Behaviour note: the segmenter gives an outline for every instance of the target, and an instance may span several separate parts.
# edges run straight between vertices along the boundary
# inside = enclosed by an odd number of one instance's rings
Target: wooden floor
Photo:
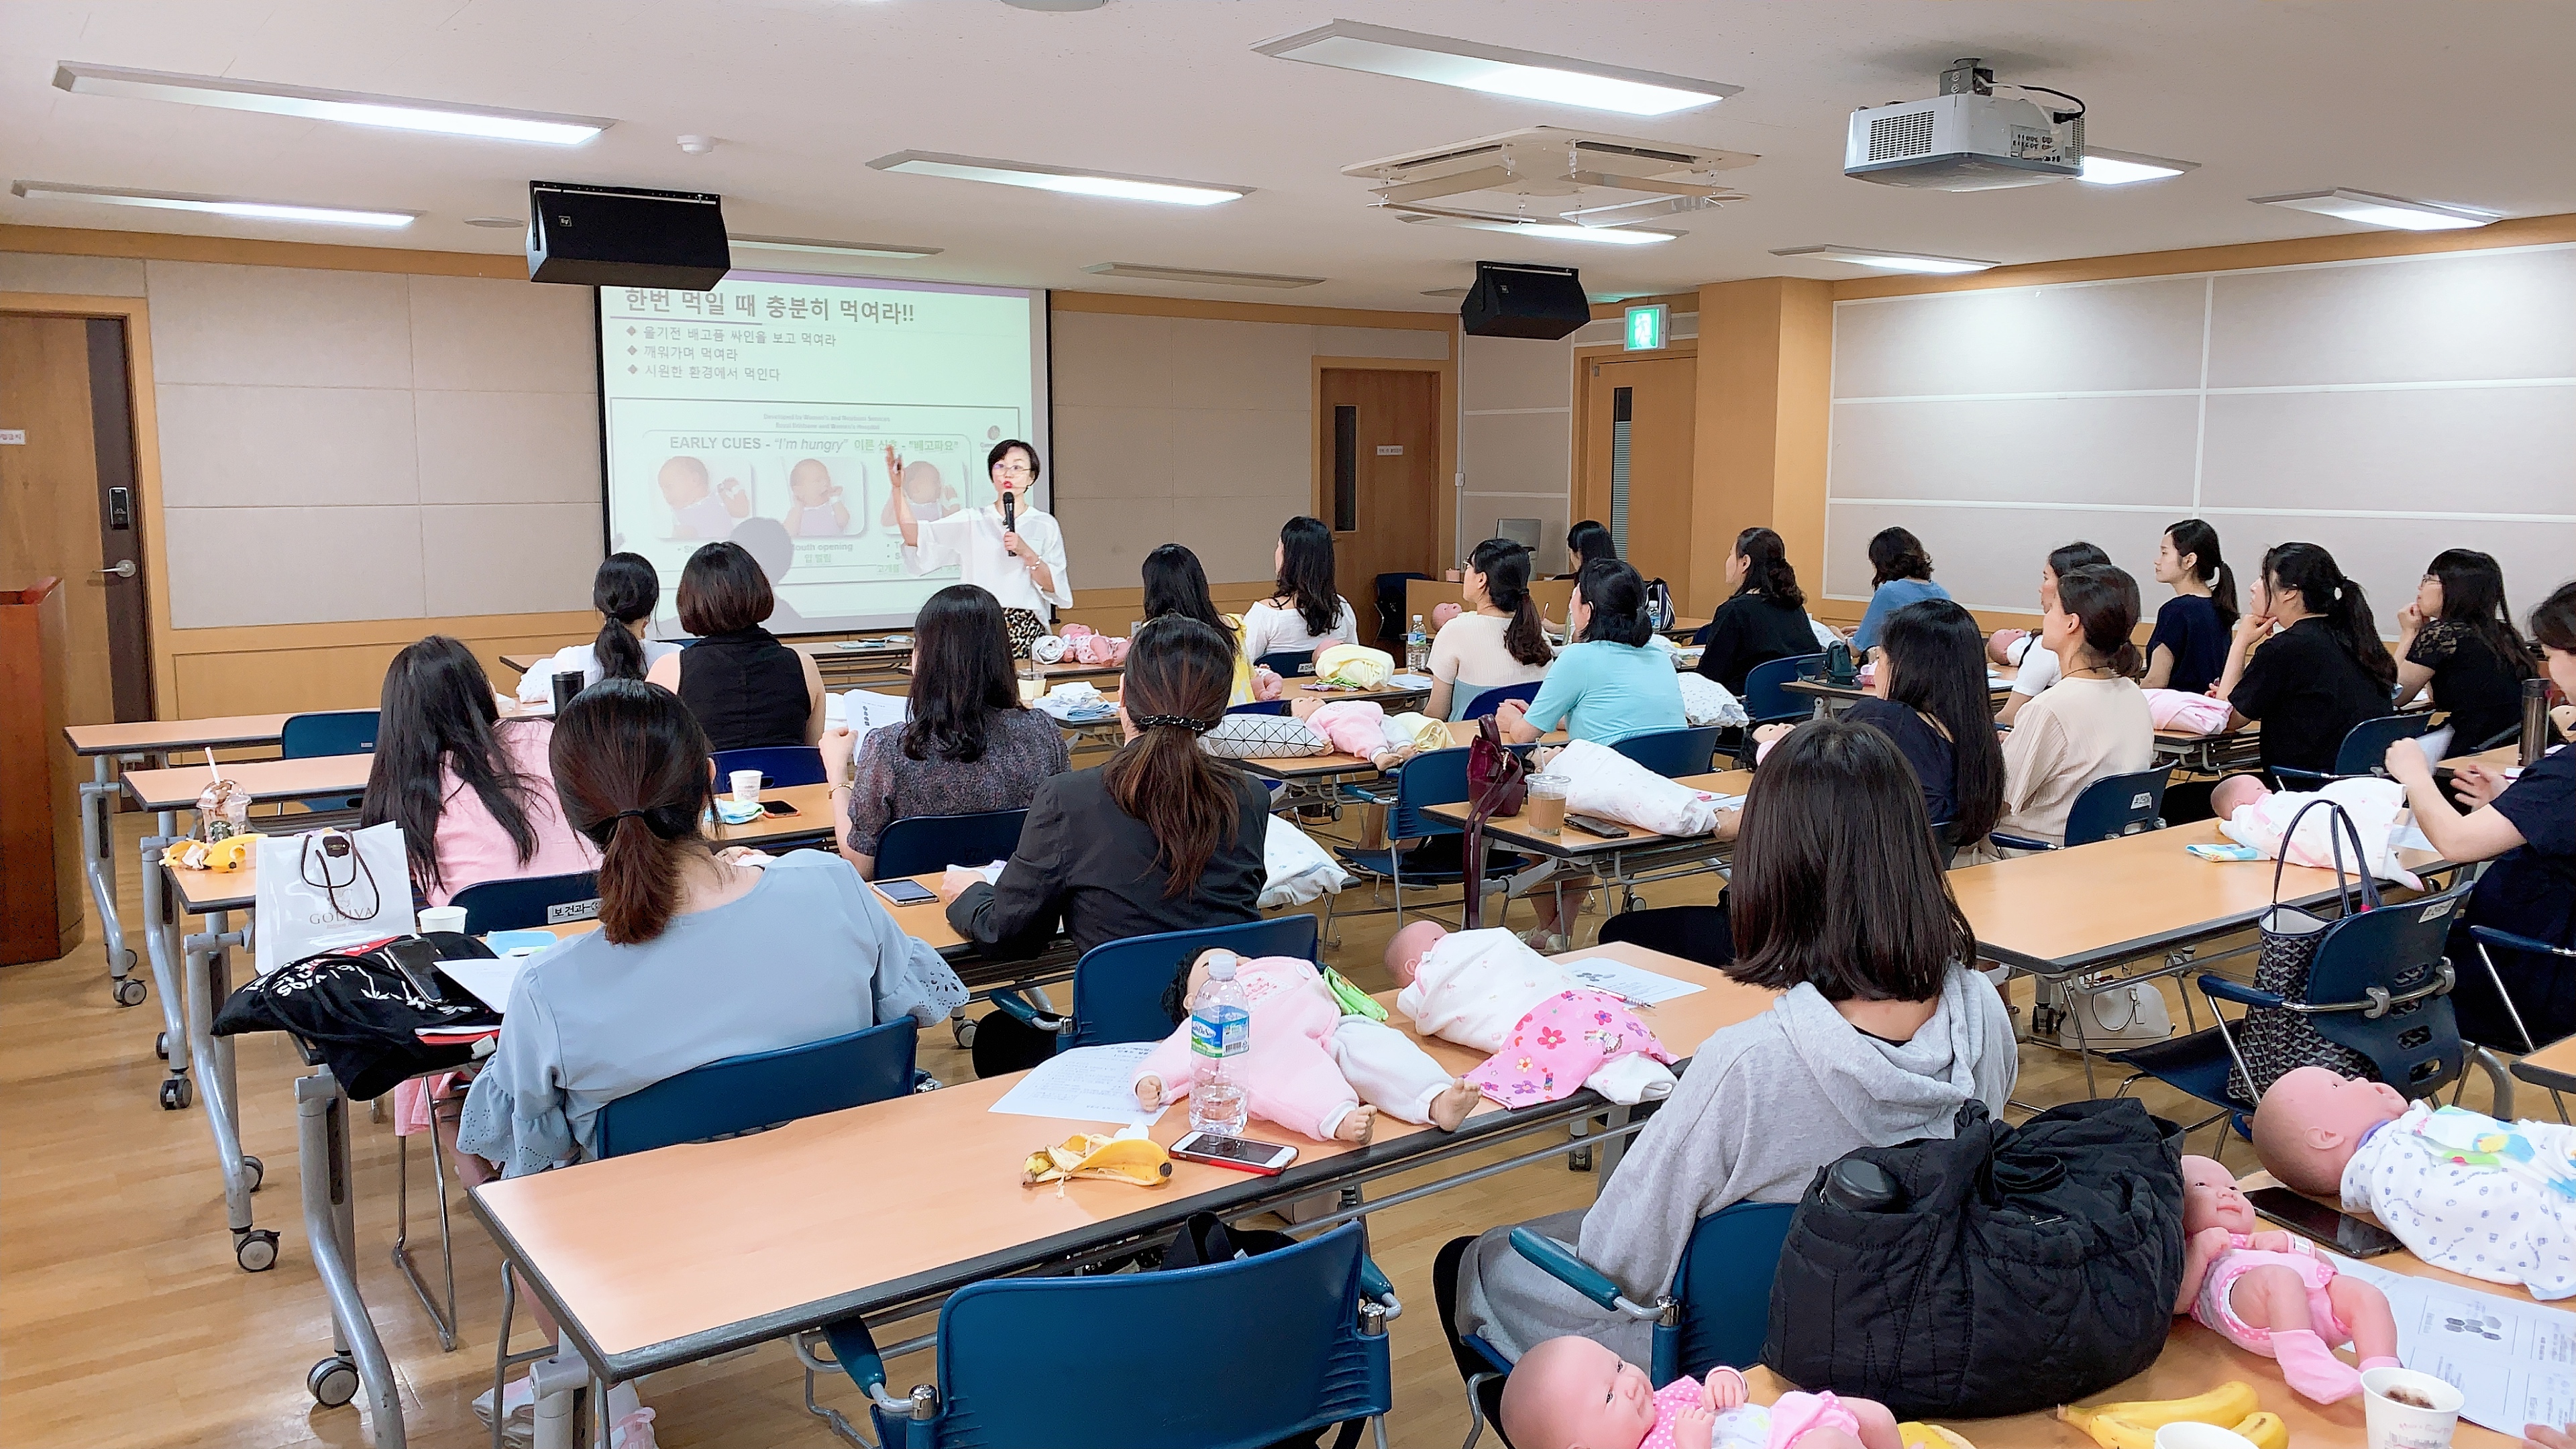
[[[203,1111],[165,1112],[157,1105],[159,1004],[121,1010],[109,1001],[101,949],[93,942],[62,961],[0,969],[0,1407],[0,1443],[16,1449],[115,1449],[124,1445],[254,1449],[369,1443],[357,1408],[317,1409],[303,1386],[308,1368],[331,1351],[329,1313],[306,1250],[300,1218],[290,1081],[299,1068],[282,1037],[243,1037],[238,1048],[245,1147],[268,1164],[257,1217],[284,1235],[276,1269],[251,1275],[235,1267]],[[499,1257],[460,1205],[456,1210],[461,1347],[445,1354],[387,1253],[394,1226],[395,1137],[361,1107],[353,1111],[362,1289],[401,1377],[409,1442],[424,1449],[459,1449],[488,1442],[469,1402],[491,1379]],[[1446,1449],[1462,1441],[1468,1416],[1430,1301],[1430,1260],[1448,1238],[1589,1201],[1594,1179],[1550,1160],[1373,1216],[1372,1250],[1408,1305],[1392,1328],[1397,1396],[1389,1438],[1407,1449]],[[641,1387],[668,1447],[826,1445],[838,1442],[801,1408],[798,1367],[785,1345],[770,1345],[728,1360],[651,1377]],[[2018,1098],[2043,1105],[2083,1097],[2085,1080],[2070,1055],[2026,1045]],[[1378,964],[1392,921],[1378,916],[1347,923],[1331,960],[1369,990],[1388,985]],[[413,1154],[414,1240],[436,1262],[425,1156]],[[950,1081],[972,1074],[946,1033],[925,1033],[923,1067]],[[1714,900],[1717,881],[1705,876],[1648,892],[1654,905]],[[861,1396],[842,1379],[824,1383],[820,1397],[856,1416]],[[890,1365],[897,1388],[931,1376],[927,1355]],[[2186,1102],[2148,1084],[2154,1109],[2187,1121]],[[126,816],[116,859],[130,863],[140,820]],[[121,915],[141,918],[129,864]],[[935,1158],[907,1169],[935,1191]]]

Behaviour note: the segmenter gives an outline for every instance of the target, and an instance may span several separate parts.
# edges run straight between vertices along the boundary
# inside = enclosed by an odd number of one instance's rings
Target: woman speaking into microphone
[[[1040,465],[1032,444],[1009,438],[995,445],[988,455],[988,469],[999,498],[998,505],[924,520],[918,517],[903,487],[892,488],[895,516],[902,537],[906,570],[916,576],[956,563],[961,582],[986,588],[1002,606],[1015,657],[1027,657],[1031,642],[1050,631],[1054,608],[1070,606],[1072,599],[1060,527],[1050,514],[1030,506],[1027,495],[1039,477]],[[888,449],[889,478],[900,479],[905,468],[900,457]]]

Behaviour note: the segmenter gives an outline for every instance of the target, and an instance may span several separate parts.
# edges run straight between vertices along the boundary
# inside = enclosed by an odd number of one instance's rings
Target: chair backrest
[[[874,862],[877,879],[914,875],[958,865],[983,865],[1010,857],[1014,852],[1028,811],[1021,809],[941,816],[904,817],[889,823],[879,836]]]
[[[1250,1449],[1304,1436],[1326,1425],[1384,1413],[1392,1403],[1387,1338],[1360,1331],[1358,1308],[1364,1247],[1359,1224],[1348,1224],[1273,1252],[1192,1268],[1140,1274],[988,1279],[960,1289],[940,1309],[937,1354],[941,1413],[932,1442],[941,1447],[1046,1445],[1054,1449]],[[1207,1378],[1179,1369],[1172,1355],[1174,1327],[1184,1326],[1188,1341],[1223,1348],[1236,1369]]]
[[[1395,772],[1396,796],[1387,816],[1387,837],[1394,841],[1463,832],[1463,824],[1427,815],[1426,807],[1437,804],[1465,804],[1471,799],[1467,770],[1470,749],[1462,747],[1419,754],[1401,763]]]
[[[2434,984],[2445,967],[2445,945],[2451,925],[2473,884],[2464,884],[2435,896],[2391,903],[2336,920],[2325,928],[2308,973],[2306,999],[2314,1004],[2369,1000],[2374,987],[2396,998]],[[2458,1079],[2467,1058],[2448,994],[2434,994],[2392,1008],[2375,1019],[2357,1011],[2318,1012],[2304,1017],[2324,1038],[2369,1057],[2379,1078],[2414,1099]]]
[[[282,725],[279,743],[281,758],[305,758],[373,752],[378,732],[379,710],[361,709],[303,713],[289,716]]]
[[[1821,664],[1824,655],[1820,652],[1780,658],[1756,665],[1747,675],[1743,701],[1748,717],[1756,723],[1800,717],[1812,711],[1810,702],[1786,692],[1781,686],[1798,678],[1804,667]]]
[[[1373,584],[1379,626],[1378,637],[1381,642],[1392,643],[1401,641],[1408,628],[1406,604],[1408,580],[1429,579],[1430,574],[1417,572],[1388,572],[1374,575]]]
[[[2064,844],[2071,847],[2127,835],[2152,827],[2158,817],[2171,767],[2161,766],[2145,771],[2102,777],[2085,786],[2069,809]]]
[[[1314,673],[1315,649],[1299,651],[1278,651],[1259,656],[1255,662],[1256,666],[1267,667],[1284,678],[1310,676]]]
[[[728,788],[730,775],[733,771],[758,769],[763,773],[763,790],[824,783],[827,778],[819,749],[813,746],[783,746],[779,747],[752,747],[714,752],[711,757],[716,768],[716,787],[720,792]]]
[[[1675,1273],[1674,1295],[1684,1307],[1678,1336],[1657,1332],[1656,1358],[1666,1358],[1665,1339],[1679,1338],[1669,1353],[1673,1365],[1668,1373],[1659,1362],[1653,1376],[1658,1385],[1683,1374],[1699,1376],[1718,1363],[1744,1370],[1759,1360],[1767,1333],[1773,1281],[1796,1204],[1740,1202],[1698,1219]]]
[[[1162,1040],[1176,1025],[1164,1012],[1161,1001],[1181,962],[1213,947],[1227,948],[1242,956],[1295,956],[1311,961],[1317,959],[1318,924],[1315,916],[1301,913],[1230,925],[1136,937],[1095,946],[1077,961],[1072,984],[1074,1031],[1065,1045],[1073,1047]]]
[[[2337,752],[2335,771],[2338,776],[2366,776],[2384,773],[2384,760],[2389,746],[2399,739],[2420,738],[2426,733],[2431,719],[2430,711],[2413,711],[2362,721],[2349,731]]]
[[[1287,700],[1258,701],[1230,706],[1225,712],[1229,715],[1285,716],[1291,713]]]
[[[485,881],[456,892],[448,903],[466,911],[465,932],[475,935],[597,919],[600,905],[596,873],[584,872],[548,876]]]
[[[1660,775],[1673,779],[1709,773],[1720,731],[1718,726],[1655,731],[1627,737],[1611,746],[1618,753]]]
[[[1493,687],[1479,691],[1473,698],[1453,705],[1452,720],[1471,720],[1494,714],[1501,702],[1516,701],[1526,704],[1534,699],[1544,681],[1529,681],[1519,684]]]
[[[1722,967],[1734,961],[1728,912],[1724,905],[1689,905],[1624,911],[1603,919],[1598,938],[1601,943],[1629,943],[1713,967]]]
[[[918,1024],[909,1016],[844,1035],[800,1046],[721,1059],[687,1071],[610,1102],[599,1111],[595,1127],[598,1156],[603,1159],[681,1143],[758,1130],[807,1117],[905,1095],[913,1090]]]

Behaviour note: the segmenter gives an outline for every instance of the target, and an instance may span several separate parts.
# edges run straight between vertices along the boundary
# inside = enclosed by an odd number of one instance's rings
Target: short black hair
[[[1042,465],[1033,444],[1014,438],[1001,440],[988,451],[987,464],[987,476],[1013,450],[1018,450],[1026,454],[1030,467],[1031,484],[1035,484],[1042,474]]]
[[[1882,529],[1867,545],[1867,555],[1873,567],[1872,588],[1897,579],[1928,579],[1932,578],[1932,559],[1917,537],[1901,526]]]
[[[736,632],[757,626],[774,612],[775,598],[768,576],[746,548],[729,540],[704,544],[693,553],[685,565],[677,593],[677,611],[684,631],[699,637]]]
[[[1167,1016],[1176,1026],[1189,1018],[1191,1012],[1188,996],[1188,982],[1196,960],[1196,953],[1186,953],[1179,960],[1174,974],[1161,996],[1160,1005]]]

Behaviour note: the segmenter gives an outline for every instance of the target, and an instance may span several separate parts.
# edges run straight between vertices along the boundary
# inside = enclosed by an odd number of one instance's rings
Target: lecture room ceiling
[[[1084,13],[1038,13],[991,0],[144,0],[99,3],[0,3],[0,168],[14,178],[421,212],[402,232],[369,233],[0,196],[0,222],[511,253],[518,233],[465,226],[465,217],[523,213],[528,178],[722,192],[735,232],[929,244],[945,250],[927,261],[862,264],[879,275],[1405,310],[1441,309],[1422,292],[1464,283],[1478,257],[1579,264],[1593,292],[1657,292],[1753,275],[1867,276],[1846,265],[1772,257],[1772,248],[1829,242],[2016,262],[2353,232],[2345,222],[2248,203],[2249,196],[2343,186],[2527,215],[2576,212],[2575,4],[2420,4],[2410,0],[1955,0],[1116,0]],[[1544,123],[1760,154],[1725,180],[1749,199],[1663,223],[1688,234],[1664,245],[1616,248],[1398,223],[1339,168],[1362,160]],[[2087,101],[2092,145],[2202,163],[2170,181],[1942,195],[1869,185],[1839,174],[1848,111],[1934,94],[1936,71],[1960,55]],[[1723,103],[1649,120],[1269,58],[1253,45],[1340,18],[1740,85]],[[91,63],[613,118],[615,127],[577,149],[458,139],[147,100],[68,94],[49,84],[58,61]],[[1245,199],[1202,209],[1096,199],[869,170],[868,160],[910,149],[1251,186]],[[1095,278],[1080,269],[1108,261],[1317,276],[1325,283],[1289,292]],[[714,137],[709,154],[682,154],[681,134]]]

